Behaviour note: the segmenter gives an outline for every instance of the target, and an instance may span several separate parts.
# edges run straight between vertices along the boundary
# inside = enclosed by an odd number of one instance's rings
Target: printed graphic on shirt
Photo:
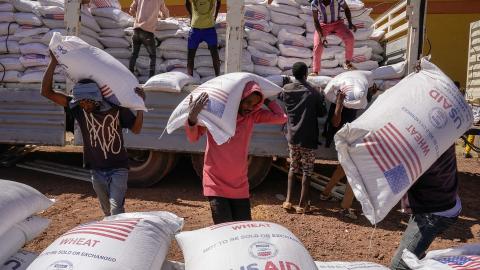
[[[121,135],[118,130],[120,124],[119,119],[119,110],[114,114],[108,114],[101,120],[96,119],[92,113],[88,113],[83,111],[85,118],[86,125],[88,132],[88,137],[90,141],[90,146],[93,148],[100,148],[103,153],[104,159],[107,159],[108,154],[112,154],[116,155],[121,152],[123,143],[122,142]]]

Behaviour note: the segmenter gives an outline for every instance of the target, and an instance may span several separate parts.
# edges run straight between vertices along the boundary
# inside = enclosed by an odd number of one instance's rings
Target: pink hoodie
[[[221,145],[217,145],[206,128],[199,126],[190,127],[186,122],[186,133],[190,142],[196,142],[207,131],[207,141],[203,171],[203,188],[204,196],[212,196],[229,198],[234,199],[244,199],[249,198],[248,167],[248,155],[249,145],[253,129],[255,123],[282,124],[286,123],[287,117],[283,110],[278,104],[273,101],[269,103],[268,108],[271,110],[262,109],[264,97],[258,84],[249,82],[246,86],[242,95],[242,99],[255,92],[259,92],[262,96],[262,102],[258,104],[253,112],[245,116],[238,115],[235,135],[227,142]]]

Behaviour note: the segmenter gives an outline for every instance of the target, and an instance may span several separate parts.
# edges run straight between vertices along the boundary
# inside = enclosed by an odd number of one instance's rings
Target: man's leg
[[[420,259],[424,257],[426,251],[437,236],[443,232],[455,222],[457,218],[449,218],[438,216],[431,214],[417,214],[411,216],[408,226],[403,236],[398,249],[392,260],[390,268],[393,270],[407,270],[411,269],[401,260],[404,248],[415,254]]]
[[[218,224],[235,221],[233,219],[233,218],[230,204],[229,199],[221,197],[208,197],[208,198],[210,205],[212,216],[212,217],[214,224]]]
[[[212,58],[213,65],[216,77],[220,75],[220,61],[218,49],[218,39],[217,35],[216,30],[213,26],[213,28],[207,29],[203,38],[206,42],[210,51]]]
[[[153,77],[155,75],[156,61],[156,53],[155,38],[153,33],[145,31],[143,31],[142,36],[142,43],[145,47],[149,55],[150,59],[150,68],[149,77]]]
[[[282,206],[283,208],[288,210],[292,208],[291,201],[291,197],[295,180],[295,176],[300,173],[301,157],[301,156],[298,150],[298,146],[296,145],[289,145],[290,163],[290,167],[289,171],[288,178],[287,190],[286,199]]]
[[[108,187],[108,176],[103,171],[99,170],[91,170],[91,178],[93,187],[96,194],[100,203],[101,208],[105,216],[110,216],[110,205]]]
[[[345,175],[345,174],[341,165],[337,165],[337,166],[333,174],[324,190],[321,194],[321,199],[326,200],[327,200],[331,197],[331,193],[333,189]]]
[[[187,66],[187,73],[191,76],[193,76],[194,62],[197,49],[200,43],[202,38],[201,36],[202,34],[200,29],[198,29],[192,28],[190,31],[188,41],[188,45]]]
[[[353,58],[354,50],[354,36],[353,34],[343,22],[342,20],[340,23],[336,23],[334,29],[335,27],[335,32],[337,36],[341,38],[345,45],[345,58],[347,67],[351,67],[351,62]]]
[[[112,169],[110,172],[110,182],[109,186],[110,194],[109,198],[110,204],[110,211],[111,215],[115,215],[120,214],[125,212],[124,205],[125,199],[125,195],[127,190],[128,174],[128,169],[122,168],[117,169]]]
[[[232,215],[232,217],[234,221],[248,221],[252,220],[250,199],[232,199],[230,200]]]
[[[316,31],[315,31],[314,35],[314,39],[313,58],[313,64],[312,62],[313,73],[314,73],[318,75],[321,69],[321,60],[323,52],[324,47],[321,41],[319,33]]]
[[[209,45],[209,49],[212,57],[214,72],[215,70],[215,75],[217,78],[220,74],[220,61],[218,49],[216,46],[210,47]]]
[[[129,70],[133,73],[134,73],[135,67],[136,62],[138,58],[140,49],[142,42],[139,36],[139,29],[134,29],[134,34],[132,38],[133,45],[132,50],[132,55],[130,59],[129,66]]]
[[[353,203],[354,196],[353,191],[351,187],[347,181],[346,186],[346,187],[343,199],[341,203],[341,207],[344,209],[350,209]]]
[[[314,170],[315,158],[315,153],[313,149],[302,148],[302,169],[303,173],[301,194],[299,203],[299,207],[305,209],[301,212],[309,212],[310,191],[309,193],[310,188],[311,176]]]

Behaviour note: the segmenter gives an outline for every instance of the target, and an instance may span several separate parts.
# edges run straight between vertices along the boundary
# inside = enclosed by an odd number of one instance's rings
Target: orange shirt
[[[162,19],[169,17],[169,11],[165,4],[164,0],[134,0],[130,8],[130,14],[135,17],[134,28],[140,28],[145,31],[153,33],[156,29],[157,21],[159,17]]]

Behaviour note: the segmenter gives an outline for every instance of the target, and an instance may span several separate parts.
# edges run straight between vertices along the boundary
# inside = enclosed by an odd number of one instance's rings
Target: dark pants
[[[212,218],[215,224],[237,221],[247,221],[253,219],[251,218],[250,199],[231,199],[220,197],[208,197],[210,204],[212,214]]]
[[[427,250],[436,237],[443,233],[449,227],[456,222],[457,218],[450,218],[429,214],[416,214],[411,216],[409,223],[394,257],[393,258],[390,268],[393,270],[408,270],[410,269],[401,259],[404,248],[415,254],[420,259],[424,257]]]
[[[150,59],[150,77],[155,76],[156,58],[156,51],[155,38],[153,33],[145,31],[140,28],[134,29],[133,42],[133,49],[132,54],[129,65],[129,68],[132,73],[134,72],[136,61],[139,55],[140,48],[143,43],[149,55]]]

